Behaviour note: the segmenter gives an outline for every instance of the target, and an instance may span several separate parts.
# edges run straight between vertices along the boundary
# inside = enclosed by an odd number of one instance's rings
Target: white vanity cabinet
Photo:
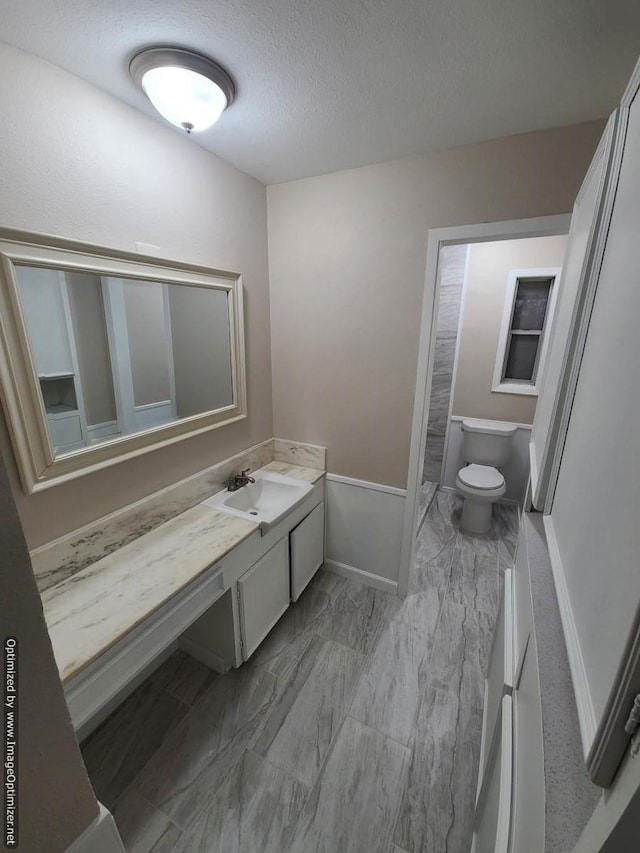
[[[293,601],[297,600],[324,561],[324,480],[315,484],[312,492],[281,521],[263,535],[258,530],[234,549],[223,560],[225,568],[225,593],[197,620],[187,628],[180,640],[180,646],[189,654],[221,674],[247,661],[264,640]]]
[[[298,599],[324,560],[324,501],[320,503],[283,537],[237,581],[237,597],[242,661],[247,661],[294,600]]]
[[[289,544],[286,535],[246,572],[237,582],[237,592],[240,624],[242,657],[245,661],[249,658],[290,605],[290,589]]]

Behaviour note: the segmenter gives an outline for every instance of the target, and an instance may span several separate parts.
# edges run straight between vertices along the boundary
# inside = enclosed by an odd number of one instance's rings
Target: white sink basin
[[[313,489],[313,484],[267,471],[257,471],[253,475],[255,482],[232,492],[226,490],[219,492],[202,502],[205,505],[257,523],[263,533],[299,504]]]

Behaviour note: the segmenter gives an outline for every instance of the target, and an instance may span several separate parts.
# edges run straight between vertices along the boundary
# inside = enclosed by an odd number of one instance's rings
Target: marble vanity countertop
[[[258,524],[197,504],[42,593],[44,613],[61,679],[64,684],[157,610],[171,598],[258,529]],[[324,471],[275,461],[267,464],[263,469],[314,483],[324,477]]]

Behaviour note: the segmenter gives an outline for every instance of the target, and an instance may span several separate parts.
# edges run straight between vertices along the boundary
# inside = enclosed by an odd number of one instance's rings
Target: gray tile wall
[[[442,465],[452,383],[455,351],[462,297],[462,292],[467,250],[467,245],[443,247],[440,253],[440,298],[429,415],[423,474],[423,482],[429,481],[439,484]]]

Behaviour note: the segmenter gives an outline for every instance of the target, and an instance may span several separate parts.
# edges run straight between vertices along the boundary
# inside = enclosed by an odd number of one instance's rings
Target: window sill
[[[533,396],[538,396],[539,392],[538,388],[535,386],[527,384],[520,384],[513,382],[515,383],[504,383],[492,386],[492,392],[520,395]]]

